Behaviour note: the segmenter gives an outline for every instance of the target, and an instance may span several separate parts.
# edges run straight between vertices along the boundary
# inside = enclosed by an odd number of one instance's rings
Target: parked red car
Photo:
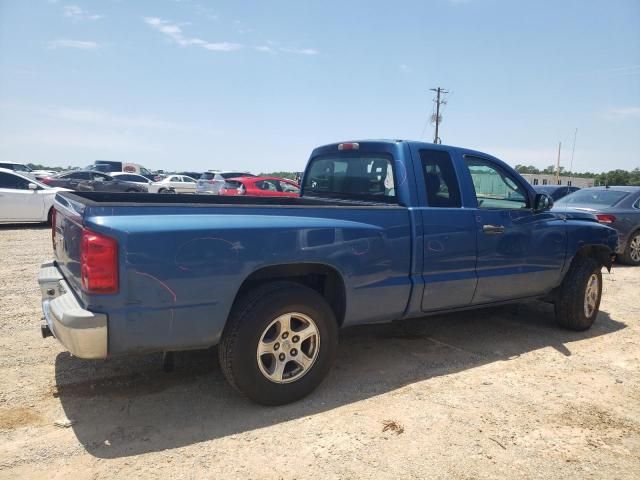
[[[300,189],[299,185],[291,180],[273,177],[238,177],[225,180],[225,184],[219,190],[220,195],[234,196],[239,195],[281,197],[300,197]]]

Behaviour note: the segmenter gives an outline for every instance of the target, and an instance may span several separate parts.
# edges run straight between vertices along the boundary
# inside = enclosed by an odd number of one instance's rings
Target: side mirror
[[[36,191],[38,188],[38,186],[37,185],[33,183],[29,183],[28,185],[28,189],[32,191]]]
[[[535,197],[535,206],[534,210],[537,212],[541,212],[549,210],[553,207],[554,200],[549,195],[542,193],[538,193]]]

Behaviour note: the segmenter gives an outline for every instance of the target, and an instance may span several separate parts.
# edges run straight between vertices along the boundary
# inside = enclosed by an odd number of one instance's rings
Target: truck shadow
[[[601,311],[594,327],[587,332],[574,332],[556,328],[551,305],[536,302],[514,307],[504,307],[429,317],[386,325],[355,327],[342,330],[338,357],[334,369],[322,385],[306,399],[284,407],[266,408],[249,402],[228,386],[218,366],[215,350],[177,353],[175,371],[169,374],[161,370],[160,355],[147,355],[96,362],[77,359],[64,352],[56,357],[56,390],[67,417],[75,422],[72,427],[78,439],[90,454],[102,458],[114,458],[170,449],[253,430],[319,413],[392,391],[406,385],[500,361],[509,361],[525,353],[552,346],[560,355],[571,356],[571,343],[616,332],[627,326]]]

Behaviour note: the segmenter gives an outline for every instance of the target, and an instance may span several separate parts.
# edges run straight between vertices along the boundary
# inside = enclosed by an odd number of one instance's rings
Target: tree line
[[[560,166],[560,174],[563,176],[570,176],[578,178],[595,178],[595,185],[633,185],[640,186],[640,168],[637,167],[631,171],[619,169],[611,170],[607,172],[598,173],[588,172],[571,172]],[[528,166],[519,164],[514,167],[519,173],[530,174],[546,174],[553,175],[556,171],[555,166],[551,165],[541,170],[531,165]]]

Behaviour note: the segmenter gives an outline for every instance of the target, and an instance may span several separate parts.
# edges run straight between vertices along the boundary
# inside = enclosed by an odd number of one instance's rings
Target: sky
[[[0,0],[0,160],[56,166],[85,166],[97,159],[137,162],[151,169],[177,170],[240,169],[256,172],[303,170],[312,148],[326,143],[367,138],[392,138],[432,141],[433,86],[448,89],[440,134],[443,143],[485,151],[511,163],[545,167],[556,162],[558,142],[562,142],[561,164],[570,169],[575,128],[574,171],[602,171],[640,167],[640,0],[547,1],[493,0],[352,1],[250,0],[241,1],[169,0],[29,0]]]

